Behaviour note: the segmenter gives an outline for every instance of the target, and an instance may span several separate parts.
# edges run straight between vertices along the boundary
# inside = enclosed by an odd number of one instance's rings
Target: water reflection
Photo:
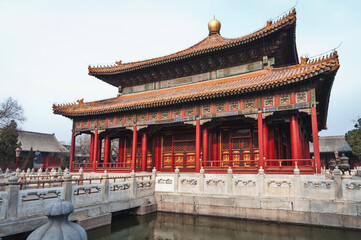
[[[282,224],[258,222],[244,220],[224,218],[186,215],[167,213],[161,213],[157,213],[144,216],[123,216],[117,219],[114,219],[112,225],[88,231],[88,240],[113,240],[117,239],[128,240],[152,239],[161,240],[192,240],[196,239],[203,240],[214,239],[231,240],[235,239],[250,240],[314,240],[318,239],[336,240],[359,239],[360,231],[355,231],[298,226]]]

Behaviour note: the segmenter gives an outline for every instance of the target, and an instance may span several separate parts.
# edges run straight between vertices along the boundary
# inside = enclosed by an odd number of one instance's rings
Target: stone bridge
[[[68,173],[61,175],[49,175],[50,180],[43,176],[34,181],[34,177],[28,176],[20,179],[15,175],[10,177],[6,185],[4,185],[4,191],[0,191],[0,237],[16,234],[33,230],[47,222],[47,218],[43,215],[43,211],[46,205],[59,199],[62,198],[73,203],[76,211],[70,215],[69,220],[75,221],[86,229],[94,228],[111,223],[111,213],[132,209],[138,214],[144,214],[156,211],[156,207],[154,195],[155,184],[151,174],[145,175],[141,175],[133,173],[116,177],[109,177],[107,173],[101,175],[85,178],[82,174],[72,176]]]

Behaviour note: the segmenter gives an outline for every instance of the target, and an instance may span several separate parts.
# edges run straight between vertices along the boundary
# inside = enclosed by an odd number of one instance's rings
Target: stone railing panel
[[[142,181],[137,181],[137,197],[139,197],[150,196],[154,194],[155,185],[154,181],[150,180],[144,180]]]
[[[207,194],[226,194],[226,180],[225,178],[213,177],[206,177],[204,180],[204,193]]]
[[[256,178],[249,179],[243,178],[237,178],[233,179],[233,194],[236,195],[241,195],[256,196],[258,192]]]
[[[175,190],[175,180],[173,176],[157,176],[155,182],[155,191],[164,192],[174,192]]]
[[[80,206],[92,204],[102,202],[102,195],[104,190],[102,184],[92,184],[90,185],[84,185],[74,186],[72,187],[72,191],[73,197],[72,195],[73,202],[75,206]]]
[[[188,193],[199,193],[199,178],[197,177],[180,177],[179,180],[179,192]]]
[[[56,188],[37,189],[21,190],[19,191],[18,200],[18,217],[23,217],[38,214],[42,214],[43,210],[46,205],[59,199],[64,197],[64,193],[63,188],[58,187]]]
[[[361,199],[361,180],[343,180],[342,183],[342,190],[344,199],[347,200],[356,201],[360,201]]]
[[[115,201],[119,200],[128,199],[132,197],[132,183],[128,182],[124,182],[120,183],[121,182],[118,182],[114,183],[109,183],[109,201]]]
[[[0,220],[4,219],[6,218],[6,214],[7,206],[8,196],[7,192],[0,192]]]
[[[293,181],[286,179],[266,179],[265,182],[265,196],[277,197],[282,198],[293,197],[294,195],[294,190]]]
[[[306,180],[308,181],[301,181],[300,191],[301,195],[302,198],[313,199],[334,199],[335,197],[335,184],[333,180],[314,180],[316,181],[310,180]]]

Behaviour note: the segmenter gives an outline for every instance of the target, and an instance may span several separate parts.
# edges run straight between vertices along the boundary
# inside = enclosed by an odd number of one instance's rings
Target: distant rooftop
[[[347,142],[346,143],[345,136],[341,135],[342,136],[331,136],[319,137],[319,142],[320,152],[332,152],[336,151],[341,152],[348,152],[353,151]],[[313,145],[314,144],[310,143],[310,152],[314,153]]]
[[[19,130],[18,142],[21,143],[21,147],[22,151],[30,151],[31,148],[35,151],[39,150],[41,152],[66,153],[69,152],[56,138],[54,134],[50,134],[34,132],[25,131]]]

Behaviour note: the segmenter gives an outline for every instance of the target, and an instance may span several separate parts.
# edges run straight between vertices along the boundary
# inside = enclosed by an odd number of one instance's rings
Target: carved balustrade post
[[[265,190],[265,175],[264,170],[261,166],[256,177],[257,181],[258,191],[258,195],[260,196],[264,196]]]
[[[334,176],[335,190],[335,195],[336,199],[341,199],[343,198],[342,187],[341,171],[339,170],[338,166],[336,166],[333,172]]]
[[[72,202],[72,194],[73,196],[72,187],[72,176],[68,173],[70,172],[65,172],[63,177],[64,183],[64,199],[69,202]]]
[[[18,206],[18,198],[19,194],[20,186],[18,182],[18,177],[14,174],[8,178],[8,184],[6,187],[6,191],[8,195],[7,203],[6,218],[9,219],[15,219],[17,218]]]
[[[103,175],[102,176],[102,181],[103,189],[102,198],[103,202],[107,202],[109,198],[109,176],[106,170],[105,170]]]
[[[199,187],[200,193],[204,193],[204,180],[205,176],[204,171],[205,173],[203,166],[202,166],[200,170],[199,179]]]
[[[132,196],[135,198],[137,195],[137,187],[138,189],[136,175],[134,171],[134,169],[130,174],[131,178],[132,188],[133,189]]]
[[[227,194],[232,195],[233,191],[233,187],[232,189],[233,183],[233,171],[231,167],[229,167],[227,171]]]
[[[296,166],[294,170],[294,195],[295,197],[300,198],[301,196],[301,191],[302,185],[301,187],[300,171],[298,167]]]
[[[152,171],[152,176],[151,177],[154,182],[156,181],[157,171],[155,167],[154,167]]]
[[[177,166],[175,170],[174,185],[174,192],[178,192],[179,190],[179,169]]]

